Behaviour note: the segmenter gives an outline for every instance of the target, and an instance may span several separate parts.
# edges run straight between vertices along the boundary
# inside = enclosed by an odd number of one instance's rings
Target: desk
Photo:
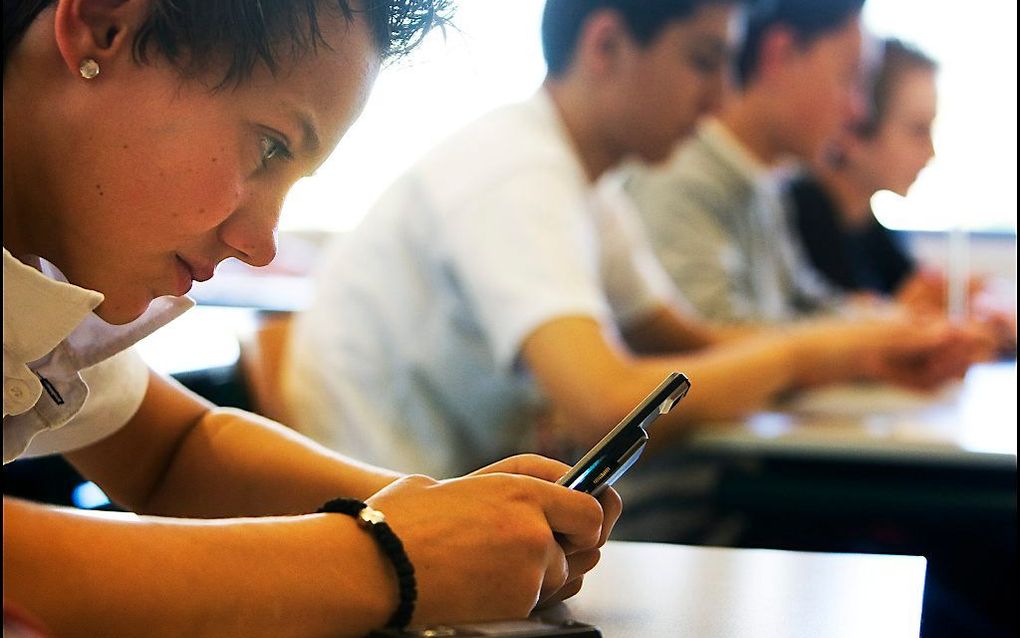
[[[708,425],[693,434],[684,454],[714,462],[721,468],[715,502],[721,512],[741,517],[747,528],[738,545],[798,550],[872,552],[923,555],[930,561],[925,602],[926,636],[978,635],[1011,637],[1016,631],[1017,387],[1016,362],[976,366],[960,385],[926,402],[870,388],[836,389],[792,403],[790,412],[766,412],[739,423]]]
[[[989,532],[1015,549],[1017,448],[1016,405],[1016,362],[975,366],[960,386],[928,402],[899,399],[895,410],[888,397],[872,389],[837,390],[822,400],[803,400],[792,413],[761,413],[741,423],[710,425],[694,433],[685,451],[694,457],[715,459],[729,470],[720,493],[725,506],[764,516],[809,513],[812,517],[831,516],[840,526],[867,518],[885,521],[911,517],[911,525],[922,519],[939,527],[939,533],[956,524],[966,530],[987,524]],[[869,413],[868,406],[881,410]]]
[[[601,563],[586,577],[583,591],[565,604],[574,619],[600,626],[605,638],[740,638],[838,638],[917,638],[919,630],[926,560],[918,557],[847,554],[827,554],[748,549],[709,548],[649,543],[609,542],[604,549]]]
[[[791,402],[784,411],[758,414],[743,422],[714,424],[699,429],[691,438],[690,449],[705,454],[776,456],[853,461],[876,461],[964,466],[1017,471],[1017,362],[975,365],[960,384],[929,397],[886,388],[865,387],[842,387],[819,391]]]

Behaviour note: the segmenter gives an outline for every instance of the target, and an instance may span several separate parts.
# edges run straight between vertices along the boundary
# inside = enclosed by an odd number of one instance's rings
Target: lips
[[[189,261],[177,255],[177,284],[175,293],[178,297],[185,294],[191,289],[193,281],[203,282],[212,278],[215,269],[214,265],[205,264]]]

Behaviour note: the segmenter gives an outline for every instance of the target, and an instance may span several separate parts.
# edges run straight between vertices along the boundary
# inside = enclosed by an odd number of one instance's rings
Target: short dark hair
[[[196,76],[205,71],[211,59],[222,59],[227,66],[219,87],[238,83],[248,78],[259,62],[276,71],[281,54],[301,54],[325,44],[317,23],[320,10],[336,10],[350,22],[358,14],[364,15],[380,53],[386,58],[399,57],[415,47],[432,27],[445,24],[451,12],[451,0],[200,0],[151,0],[150,12],[133,43],[134,58],[143,63],[154,53],[167,59],[187,77]],[[56,0],[4,0],[4,61],[35,18]]]
[[[840,29],[860,14],[865,0],[756,0],[747,13],[745,37],[737,58],[737,80],[745,87],[753,78],[757,71],[763,40],[775,28],[785,28],[791,31],[801,46],[809,45],[818,38]]]
[[[906,73],[917,70],[935,72],[938,67],[937,62],[915,46],[894,38],[889,38],[882,41],[881,46],[882,50],[880,63],[872,76],[868,93],[869,101],[868,115],[855,126],[855,131],[861,136],[866,138],[874,135],[878,132],[888,113],[889,104],[897,87]]]
[[[712,4],[734,5],[743,4],[743,0],[547,0],[543,12],[541,30],[543,52],[550,76],[562,75],[568,68],[573,58],[582,27],[591,14],[600,10],[610,10],[619,14],[633,38],[642,45],[649,44],[671,22],[686,19],[702,6]]]

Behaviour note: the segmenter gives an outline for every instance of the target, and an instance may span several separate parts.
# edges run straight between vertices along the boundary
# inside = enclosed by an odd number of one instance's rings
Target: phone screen
[[[561,485],[596,495],[623,475],[638,458],[648,440],[646,427],[660,415],[667,413],[687,394],[691,385],[689,380],[683,373],[673,372],[629,414],[558,481]]]

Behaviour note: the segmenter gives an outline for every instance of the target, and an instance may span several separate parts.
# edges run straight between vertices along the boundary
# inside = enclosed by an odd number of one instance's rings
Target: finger
[[[621,514],[623,505],[621,497],[616,490],[612,488],[608,488],[601,493],[598,499],[603,511],[603,521],[598,546],[604,545]]]
[[[546,567],[540,591],[539,601],[547,599],[560,589],[568,582],[570,575],[569,560],[557,543],[550,543],[547,555]]]
[[[566,583],[563,587],[540,601],[536,608],[540,609],[548,607],[558,603],[575,595],[580,591],[583,585],[583,576]]]
[[[569,470],[569,466],[558,461],[534,454],[523,454],[510,457],[484,467],[472,473],[473,474],[505,473],[525,475],[553,482],[557,481]]]
[[[590,550],[585,552],[578,553],[567,557],[568,575],[562,586],[540,598],[539,606],[546,606],[573,596],[580,590],[584,575],[596,566],[601,556],[600,550]]]
[[[557,535],[564,550],[569,554],[579,551],[596,547],[599,542],[604,518],[602,507],[596,499],[590,495],[539,479],[521,476],[517,478],[524,483],[541,507],[552,530]]]
[[[600,560],[601,556],[601,552],[597,549],[592,549],[566,556],[568,570],[568,574],[566,580],[568,582],[582,576],[596,566]]]

